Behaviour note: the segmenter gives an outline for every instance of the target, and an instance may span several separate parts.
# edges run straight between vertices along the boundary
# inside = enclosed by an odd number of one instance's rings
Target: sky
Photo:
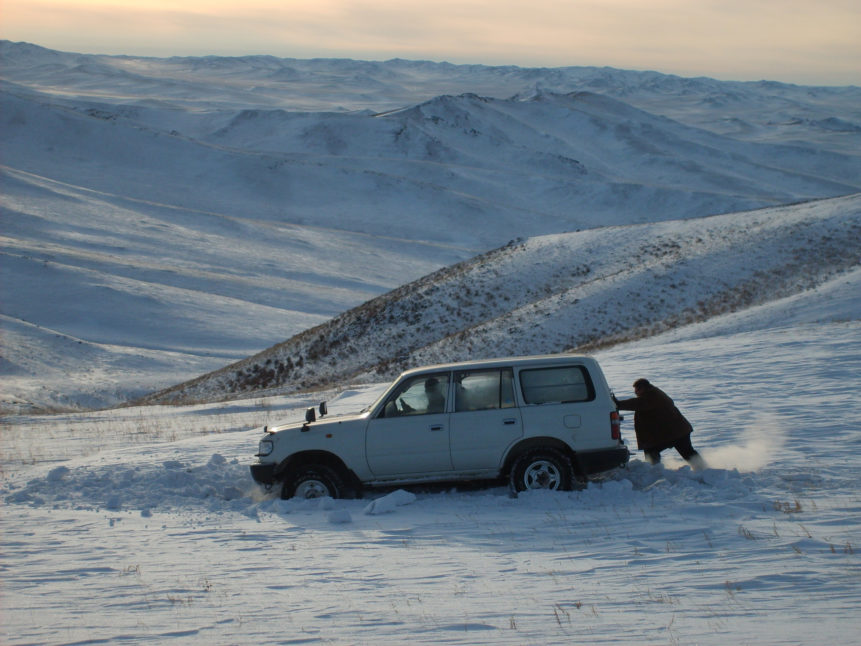
[[[526,67],[603,66],[733,80],[773,80],[810,85],[861,85],[861,1],[851,0],[432,0],[135,0],[0,0],[0,38],[71,52],[153,56],[266,54],[291,58],[329,57],[377,60],[396,58]]]

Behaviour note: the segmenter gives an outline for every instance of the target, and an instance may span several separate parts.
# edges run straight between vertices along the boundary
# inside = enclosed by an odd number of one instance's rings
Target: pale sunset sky
[[[528,67],[594,65],[732,80],[772,80],[811,85],[861,85],[861,0],[237,0],[0,0],[0,38],[71,52],[153,56],[266,54],[294,58],[328,57],[379,60],[395,58]]]

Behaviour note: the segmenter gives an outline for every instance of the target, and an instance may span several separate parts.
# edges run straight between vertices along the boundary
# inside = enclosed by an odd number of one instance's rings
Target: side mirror
[[[314,407],[310,407],[306,410],[305,419],[306,423],[310,423],[316,421],[316,416]]]
[[[321,417],[322,417],[328,414],[327,403],[324,401],[319,404],[319,412]]]

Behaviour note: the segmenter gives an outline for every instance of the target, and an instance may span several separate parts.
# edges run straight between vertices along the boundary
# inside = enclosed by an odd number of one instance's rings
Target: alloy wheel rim
[[[558,489],[561,482],[561,474],[556,465],[549,461],[545,460],[541,460],[530,464],[524,475],[524,483],[527,489]]]

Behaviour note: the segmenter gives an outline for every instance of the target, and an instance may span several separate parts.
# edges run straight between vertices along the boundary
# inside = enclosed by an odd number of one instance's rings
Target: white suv
[[[281,497],[354,497],[366,487],[452,481],[508,479],[514,490],[543,489],[568,490],[591,475],[625,465],[630,455],[620,435],[620,419],[604,376],[596,360],[586,356],[553,355],[477,361],[424,367],[404,372],[375,403],[357,415],[322,419],[327,408],[321,403],[319,422],[313,408],[306,413],[306,422],[267,428],[251,471],[253,479],[269,488],[281,482]]]

